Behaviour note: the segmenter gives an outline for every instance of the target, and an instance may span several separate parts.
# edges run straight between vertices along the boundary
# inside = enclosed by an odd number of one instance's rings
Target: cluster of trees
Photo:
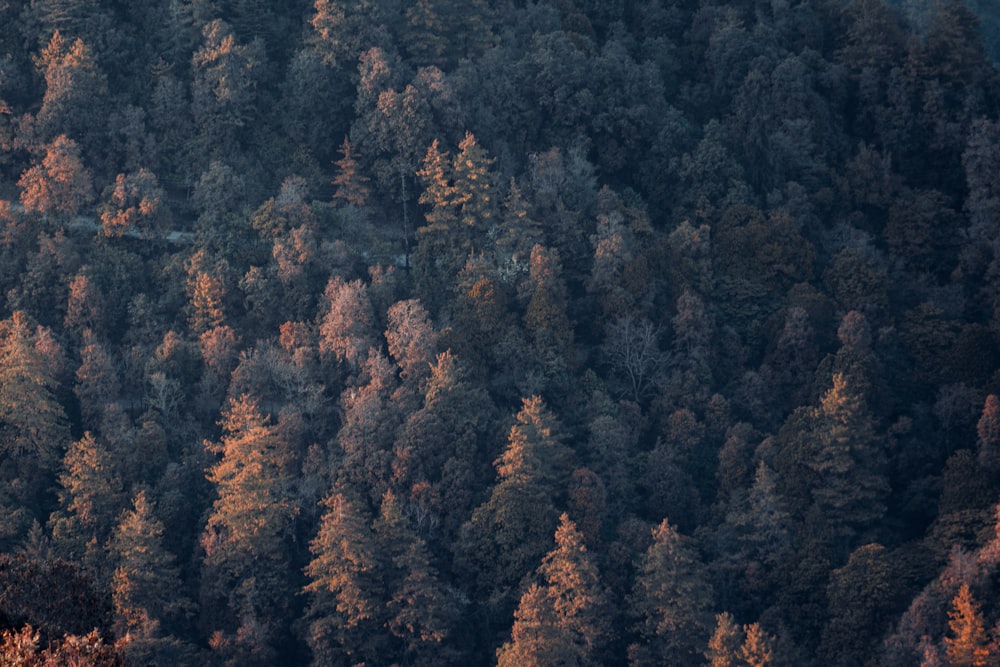
[[[976,14],[961,1],[888,3],[884,0],[463,0],[176,0],[160,3],[37,0],[0,5],[0,377],[0,662],[17,664],[186,665],[888,665],[989,665],[1000,659],[1000,81]]]

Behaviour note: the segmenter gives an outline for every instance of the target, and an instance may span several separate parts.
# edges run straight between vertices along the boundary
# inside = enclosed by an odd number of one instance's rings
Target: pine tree
[[[890,619],[889,615],[894,605],[894,569],[888,550],[878,544],[867,544],[855,550],[844,566],[831,572],[827,595],[829,603],[829,619],[823,631],[818,655],[829,664],[840,665],[862,662],[868,654],[871,646],[887,631]]]
[[[739,650],[742,644],[742,633],[739,627],[734,621],[733,616],[727,612],[716,615],[716,628],[708,644],[708,650],[706,654],[710,667],[743,667],[739,659]]]
[[[373,526],[379,553],[382,557],[387,597],[386,609],[388,613],[387,626],[394,637],[401,642],[401,663],[421,665],[441,665],[458,662],[459,656],[452,646],[454,630],[459,620],[460,607],[456,598],[439,579],[437,569],[431,564],[431,555],[426,542],[416,534],[395,495],[390,490],[383,497],[380,515]]]
[[[470,522],[463,527],[463,547],[483,596],[506,600],[520,581],[549,549],[553,526],[558,522],[555,504],[569,474],[569,451],[564,443],[558,422],[538,396],[524,400],[508,438],[508,444],[502,456],[494,462],[499,477],[488,500],[474,510]]]
[[[348,483],[355,492],[366,493],[371,503],[377,503],[390,485],[393,441],[402,418],[400,407],[392,400],[398,389],[398,380],[392,363],[379,349],[369,348],[367,360],[362,368],[358,384],[345,389],[341,396],[343,414],[341,426],[336,440],[343,454],[338,472],[338,479]]]
[[[124,513],[112,537],[110,551],[116,565],[111,583],[118,636],[128,638],[126,653],[137,662],[144,662],[179,651],[179,642],[169,636],[182,628],[195,606],[184,596],[179,569],[176,565],[174,556],[164,548],[164,526],[155,514],[155,506],[146,496],[145,490],[134,496],[132,509]]]
[[[496,188],[495,177],[491,169],[495,159],[488,157],[486,151],[477,142],[473,134],[467,131],[464,138],[458,145],[459,152],[455,156],[452,169],[453,183],[453,194],[452,205],[459,209],[459,223],[478,231],[477,237],[483,235],[493,223],[499,203],[496,199]]]
[[[57,462],[62,449],[69,440],[69,432],[65,414],[55,395],[60,383],[37,349],[38,334],[43,330],[31,331],[28,317],[22,312],[14,312],[10,319],[0,322],[0,450],[15,458],[26,458],[34,465],[45,467]]]
[[[436,64],[441,65],[448,46],[443,22],[435,6],[434,0],[418,0],[409,6],[406,12],[406,26],[403,33],[403,40],[406,50],[415,63],[422,65]]]
[[[644,643],[630,646],[630,664],[634,667],[657,664],[694,664],[703,653],[711,634],[709,610],[712,604],[712,589],[703,577],[696,553],[686,538],[680,535],[665,518],[653,532],[653,543],[641,558],[636,581],[628,600],[632,615],[639,620],[636,630]]]
[[[819,478],[811,493],[816,506],[837,534],[843,537],[848,536],[871,525],[885,514],[888,485],[883,472],[884,463],[876,437],[873,420],[864,403],[864,397],[849,385],[845,375],[835,374],[832,387],[823,397],[819,408],[814,412],[812,433],[815,443],[815,452],[808,465]]]
[[[89,432],[71,444],[64,458],[64,469],[59,478],[62,489],[59,495],[61,508],[50,516],[51,529],[57,552],[67,559],[82,562],[90,574],[102,585],[106,584],[111,574],[106,556],[106,543],[127,498],[124,494],[123,483],[112,456],[103,444]]]
[[[577,665],[582,666],[603,664],[601,649],[609,634],[607,601],[597,571],[575,526],[564,512],[555,535],[556,546],[544,558],[536,573],[544,583],[533,583],[522,596],[517,610],[510,640],[497,650],[498,666],[503,667],[541,667],[549,665]]]
[[[219,442],[205,442],[206,449],[222,456],[207,472],[217,492],[201,540],[205,553],[202,575],[203,608],[212,629],[230,632],[247,623],[260,623],[263,627],[255,649],[266,651],[271,642],[279,638],[291,604],[289,544],[298,510],[291,498],[287,447],[281,440],[278,429],[262,414],[256,400],[245,394],[231,400],[222,422],[224,433]]]
[[[764,633],[759,623],[755,623],[743,626],[746,638],[739,651],[740,656],[745,663],[747,667],[767,667],[774,663],[774,651],[773,646],[775,642],[773,637]]]
[[[355,665],[377,656],[383,627],[386,620],[383,605],[383,585],[375,537],[359,505],[342,492],[335,491],[323,503],[326,510],[321,520],[319,531],[310,544],[312,559],[304,571],[310,581],[303,590],[310,596],[305,615],[306,641],[312,652],[314,665]]]
[[[948,663],[953,667],[981,667],[988,664],[989,652],[987,646],[987,637],[984,627],[984,620],[978,604],[972,595],[968,583],[963,583],[952,602],[952,608],[948,613],[950,634],[944,638]]]
[[[1000,398],[994,394],[989,394],[986,399],[980,418],[977,424],[977,446],[979,462],[994,472],[1000,469]]]
[[[336,189],[332,197],[336,200],[341,200],[347,204],[359,208],[364,208],[370,194],[369,179],[359,172],[359,166],[354,154],[354,148],[346,135],[340,149],[342,156],[336,163],[339,172],[332,182]]]
[[[499,209],[499,203],[496,199],[496,180],[492,168],[494,161],[478,143],[472,133],[468,133],[458,147],[459,151],[450,161],[447,152],[442,152],[437,139],[432,143],[425,156],[423,168],[416,173],[425,187],[418,202],[427,206],[424,218],[427,224],[417,229],[417,246],[414,259],[425,301],[442,292],[442,287],[451,288],[455,283],[455,278],[468,259],[485,250],[487,234],[493,224]]]

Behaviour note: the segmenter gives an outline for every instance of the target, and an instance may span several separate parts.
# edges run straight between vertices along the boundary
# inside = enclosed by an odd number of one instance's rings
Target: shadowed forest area
[[[893,3],[882,0],[214,0],[0,0],[0,662],[5,664],[194,665],[883,667],[1000,665],[1000,74],[1000,12],[986,0]]]

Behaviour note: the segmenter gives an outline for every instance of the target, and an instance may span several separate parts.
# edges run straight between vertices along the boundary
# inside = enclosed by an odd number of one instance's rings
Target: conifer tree
[[[40,329],[32,332],[29,318],[23,312],[15,311],[10,319],[0,322],[0,450],[15,459],[27,457],[33,465],[48,466],[58,461],[62,449],[69,440],[69,432],[65,414],[56,397],[59,382],[51,367],[40,353],[37,345]]]
[[[50,518],[50,525],[57,553],[68,559],[83,563],[89,574],[104,586],[111,574],[106,557],[106,543],[115,525],[115,521],[125,502],[123,484],[112,456],[104,445],[87,431],[83,437],[71,444],[64,458],[64,469],[59,478],[62,489],[59,495],[60,507]]]
[[[332,182],[336,189],[333,195],[334,200],[341,200],[347,204],[359,208],[364,208],[370,195],[369,179],[359,172],[359,165],[354,154],[354,148],[346,135],[340,149],[342,156],[336,163],[339,172]]]
[[[377,657],[385,617],[382,580],[375,537],[361,508],[343,492],[335,491],[323,503],[326,510],[321,520],[319,531],[310,544],[312,559],[305,569],[309,582],[303,590],[310,596],[304,619],[306,626],[306,641],[312,652],[314,665],[355,665]]]
[[[471,520],[463,529],[463,549],[476,575],[480,592],[485,596],[504,600],[549,548],[553,525],[557,523],[556,503],[568,476],[569,451],[564,443],[558,422],[539,397],[525,399],[509,434],[507,447],[501,457],[494,462],[498,478],[488,500],[474,510]]]
[[[819,408],[814,412],[812,436],[815,440],[815,452],[808,465],[817,476],[817,484],[812,491],[813,501],[832,528],[841,536],[850,535],[871,525],[885,514],[888,485],[883,473],[884,461],[876,437],[873,420],[864,403],[864,398],[850,385],[844,375],[834,374],[833,385],[823,397]]]
[[[1000,469],[1000,398],[994,394],[989,394],[986,399],[980,418],[977,424],[977,446],[979,462],[994,472]]]
[[[130,658],[139,662],[165,658],[183,651],[179,641],[171,637],[172,632],[182,629],[188,615],[192,613],[194,605],[184,596],[180,574],[173,555],[164,548],[164,524],[155,516],[155,506],[146,496],[145,490],[134,496],[132,509],[124,513],[111,539],[110,553],[116,565],[111,583],[116,619],[116,630],[119,637],[127,637],[126,651]]]
[[[989,653],[983,617],[979,605],[972,595],[968,584],[964,582],[952,601],[952,609],[948,612],[949,624],[949,633],[944,639],[948,664],[953,667],[981,667],[988,664]]]
[[[459,657],[453,646],[453,631],[458,623],[460,610],[456,597],[439,581],[438,572],[431,562],[431,555],[426,542],[417,535],[404,513],[400,500],[390,491],[383,496],[380,515],[373,527],[385,574],[387,626],[391,633],[401,644],[401,661],[407,664],[424,665],[442,665],[456,662]]]
[[[469,258],[484,250],[487,233],[494,223],[499,207],[497,199],[495,177],[492,167],[494,161],[477,142],[473,134],[467,133],[458,147],[460,151],[450,160],[447,152],[442,152],[436,139],[425,154],[423,168],[416,173],[425,187],[418,201],[428,207],[424,216],[427,224],[417,229],[417,246],[413,259],[426,300],[442,291],[441,286],[452,287],[456,276]]]
[[[706,654],[710,667],[743,667],[739,660],[739,651],[742,641],[740,628],[735,622],[732,615],[727,612],[716,615],[716,628],[708,644],[708,650]]]
[[[563,513],[555,535],[556,546],[544,558],[536,573],[543,583],[533,583],[522,596],[515,617],[510,640],[497,650],[498,666],[503,667],[543,667],[549,665],[576,665],[583,666],[603,664],[601,650],[609,634],[607,601],[595,566],[574,523]]]
[[[747,667],[767,667],[774,663],[774,638],[764,633],[759,623],[755,623],[743,626],[745,634],[745,640],[739,651],[740,656]]]
[[[425,65],[434,64],[441,64],[447,48],[446,34],[443,22],[436,9],[434,0],[418,0],[409,6],[406,12],[406,24],[402,37],[407,52],[416,63]]]
[[[281,440],[278,429],[262,414],[256,400],[245,394],[232,399],[221,423],[224,433],[219,443],[205,441],[206,450],[222,456],[207,472],[217,492],[201,540],[205,553],[202,575],[203,610],[212,631],[233,632],[247,623],[260,625],[260,634],[251,640],[256,650],[266,651],[281,634],[291,603],[289,546],[298,509],[290,498],[288,448]]]
[[[483,147],[479,145],[472,133],[466,132],[464,139],[458,145],[459,152],[455,156],[452,169],[453,181],[453,196],[452,205],[459,210],[459,222],[466,227],[479,231],[479,235],[484,234],[493,223],[499,204],[496,198],[496,188],[495,177],[491,169],[495,159],[489,157]]]
[[[639,620],[636,629],[642,642],[629,647],[630,665],[636,667],[658,664],[694,664],[705,649],[711,633],[709,610],[712,604],[712,588],[704,579],[696,553],[686,538],[680,535],[665,518],[653,532],[653,542],[640,559],[637,577],[629,599],[632,615]]]
[[[399,383],[390,360],[377,348],[368,349],[368,358],[361,370],[361,377],[357,385],[345,389],[341,396],[343,414],[341,427],[337,435],[337,442],[343,454],[337,478],[348,483],[357,494],[366,492],[370,502],[377,503],[390,484],[391,470],[391,451],[396,431],[402,419],[399,407],[392,401]]]

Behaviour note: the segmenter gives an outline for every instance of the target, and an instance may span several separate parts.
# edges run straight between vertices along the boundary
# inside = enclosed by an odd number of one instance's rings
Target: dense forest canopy
[[[164,665],[540,665],[883,666],[1000,665],[1000,73],[1000,15],[992,2],[853,0],[178,0],[150,3],[97,0],[0,2],[0,663],[29,664]]]

